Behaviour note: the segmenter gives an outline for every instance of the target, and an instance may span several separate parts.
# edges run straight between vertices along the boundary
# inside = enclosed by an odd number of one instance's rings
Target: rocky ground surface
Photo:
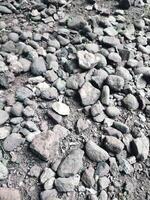
[[[149,153],[150,121],[150,0],[123,0],[119,1],[89,0],[0,0],[0,200],[134,200],[150,200],[150,158]]]

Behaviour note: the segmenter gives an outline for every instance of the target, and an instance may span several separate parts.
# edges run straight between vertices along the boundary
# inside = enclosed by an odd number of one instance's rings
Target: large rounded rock
[[[67,177],[72,176],[78,173],[78,172],[82,167],[83,163],[82,160],[84,153],[81,149],[76,149],[78,150],[73,150],[61,163],[58,168],[57,173],[59,176],[63,177]]]
[[[96,88],[89,82],[86,82],[81,88],[79,91],[80,97],[83,105],[86,106],[94,104],[99,98],[100,96],[100,91]]]
[[[95,162],[104,161],[108,160],[109,156],[107,152],[103,149],[97,145],[97,144],[90,140],[86,143],[85,150],[86,148],[86,153],[90,160],[94,161]]]

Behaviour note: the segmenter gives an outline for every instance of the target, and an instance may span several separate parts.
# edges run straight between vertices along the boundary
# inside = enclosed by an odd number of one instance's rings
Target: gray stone
[[[60,200],[58,199],[57,198],[57,191],[54,189],[50,190],[46,190],[40,193],[40,196],[41,200]]]
[[[113,127],[117,129],[123,133],[124,133],[124,134],[129,132],[129,127],[125,124],[121,122],[114,121],[113,126]]]
[[[132,143],[132,146],[133,150],[132,148],[133,153],[137,158],[138,159],[143,161],[143,160],[147,159],[149,152],[149,145],[150,147],[149,143],[149,139],[147,137],[144,136],[134,139]]]
[[[106,162],[102,161],[100,162],[99,162],[96,168],[95,175],[96,176],[100,177],[107,176],[109,172],[110,168],[108,164]]]
[[[118,38],[109,36],[104,36],[102,40],[102,42],[106,45],[114,47],[117,47],[118,46],[119,48],[120,44],[120,40]]]
[[[6,166],[1,162],[0,163],[0,180],[4,180],[7,179],[8,175],[8,170]],[[0,197],[1,197],[1,196],[0,195]]]
[[[52,105],[52,109],[57,113],[60,115],[65,116],[70,114],[70,110],[69,106],[68,106],[65,104],[61,102],[54,102]]]
[[[86,186],[90,188],[94,185],[95,182],[94,177],[94,168],[91,166],[85,170],[82,175],[81,179],[82,181],[85,185]]]
[[[22,196],[19,190],[17,189],[12,188],[8,188],[4,187],[6,188],[1,187],[0,190],[0,200],[22,200]]]
[[[70,18],[67,20],[67,26],[72,29],[79,30],[79,29],[83,29],[83,28],[87,23],[84,19],[83,17],[79,16],[75,16]]]
[[[47,113],[50,119],[51,118],[55,123],[59,123],[58,124],[62,122],[63,117],[62,116],[58,114],[54,111],[51,109],[50,108],[47,112]]]
[[[100,91],[93,86],[92,85],[90,82],[86,82],[81,88],[79,91],[80,97],[83,105],[85,106],[94,104],[99,98],[100,96]]]
[[[60,136],[60,138],[64,138],[71,133],[70,132],[67,128],[66,128],[58,124],[53,127],[53,132],[54,132]]]
[[[13,41],[14,42],[18,42],[19,38],[19,35],[17,33],[11,32],[10,34],[9,32],[9,36],[8,34],[9,39]]]
[[[106,135],[113,136],[118,138],[122,138],[122,133],[120,131],[116,129],[111,127],[108,127],[104,129]]]
[[[23,115],[27,117],[33,117],[35,113],[34,109],[29,106],[26,106],[24,110],[23,111]]]
[[[6,111],[2,110],[0,110],[0,125],[2,125],[9,119],[9,115]]]
[[[85,119],[79,118],[76,125],[77,129],[77,132],[81,134],[86,130],[88,129],[91,123],[90,122],[90,121]]]
[[[108,36],[115,36],[119,33],[113,28],[115,27],[112,26],[105,28],[104,31]]]
[[[32,167],[31,168],[29,172],[29,174],[32,178],[33,177],[39,178],[39,177],[41,173],[42,168],[37,165],[35,165]]]
[[[101,89],[103,85],[104,82],[108,76],[108,74],[105,70],[101,69],[100,69],[96,71],[95,71],[92,77],[92,81],[97,85],[97,87]]]
[[[55,70],[48,70],[47,72],[46,70],[45,76],[47,80],[51,83],[52,83],[57,80],[58,76],[57,75],[54,71]]]
[[[3,126],[5,127],[0,127],[0,139],[5,139],[9,134],[10,136],[11,131],[11,127],[9,126]]]
[[[124,87],[124,79],[122,77],[115,75],[109,75],[107,78],[107,83],[112,90],[117,91],[121,91]]]
[[[35,58],[33,61],[32,65],[31,66],[31,70],[32,74],[38,76],[36,75],[41,75],[46,72],[46,68],[45,61],[43,57],[37,57],[39,58]]]
[[[117,67],[116,71],[116,75],[121,76],[123,79],[124,77],[124,79],[126,82],[132,80],[132,76],[128,70],[129,69],[127,69],[123,67]]]
[[[53,188],[54,183],[55,179],[53,176],[52,178],[51,178],[45,182],[44,187],[45,190],[49,190]]]
[[[49,180],[50,179],[54,177],[55,176],[55,172],[51,169],[46,167],[42,173],[40,177],[40,180],[42,184],[43,184]]]
[[[100,193],[99,198],[99,200],[108,200],[108,196],[106,191],[104,190],[103,189]]]
[[[68,178],[57,178],[55,181],[55,185],[56,189],[60,192],[70,192],[75,190],[73,189],[77,186],[78,186],[80,180],[80,176],[79,175],[75,175],[77,176],[73,176]]]
[[[48,88],[42,91],[41,92],[41,98],[48,100],[50,100],[57,99],[58,95],[58,92],[56,88],[54,87],[48,87]]]
[[[10,9],[5,6],[0,5],[0,13],[5,14],[11,14],[12,12]]]
[[[107,152],[103,149],[97,145],[97,144],[90,140],[86,143],[86,144],[85,148],[87,156],[89,157],[89,159],[95,162],[104,161],[108,160],[109,156]]]
[[[120,108],[118,108],[114,106],[110,106],[108,107],[107,107],[105,111],[108,116],[112,118],[119,116],[121,113],[119,109]]]
[[[119,170],[122,172],[124,172],[124,173],[129,175],[134,172],[134,168],[132,166],[127,160],[123,159],[122,160],[119,166]]]
[[[115,63],[119,63],[117,64],[121,63],[121,59],[122,60],[119,54],[114,52],[113,52],[109,54],[108,59],[113,62]]]
[[[134,95],[130,94],[128,94],[123,100],[123,102],[127,109],[132,110],[137,110],[139,108],[139,104],[137,99]]]
[[[25,142],[25,139],[18,133],[13,133],[9,135],[4,141],[3,146],[6,151],[12,151]]]
[[[109,186],[110,182],[109,178],[108,178],[104,176],[103,178],[102,176],[99,180],[99,186],[101,190],[103,190],[107,188]]]
[[[82,167],[83,163],[82,159],[84,154],[84,152],[80,149],[76,149],[78,150],[73,150],[60,164],[57,171],[57,174],[62,177],[67,177],[72,176],[77,174]]]
[[[11,110],[11,114],[14,116],[18,117],[22,115],[23,109],[24,108],[22,104],[23,103],[17,102],[12,106]]]
[[[115,154],[119,154],[124,148],[124,145],[120,140],[113,136],[106,136],[104,143],[105,146],[107,150]]]
[[[31,98],[33,96],[33,92],[29,89],[26,87],[22,87],[24,86],[17,88],[16,93],[16,97],[18,101],[23,101],[28,98]]]
[[[101,95],[101,100],[102,104],[106,105],[107,107],[109,105],[110,101],[110,90],[109,86],[105,85],[104,84]]]

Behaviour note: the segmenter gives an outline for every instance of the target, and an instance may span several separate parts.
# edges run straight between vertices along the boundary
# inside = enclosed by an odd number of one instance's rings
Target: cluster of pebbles
[[[0,178],[2,182],[0,190],[0,200],[19,200],[27,198],[20,193],[21,185],[18,189],[6,187],[9,174],[9,169],[3,157],[3,153],[10,155],[12,164],[17,161],[16,153],[20,151],[22,146],[27,145],[34,156],[39,157],[46,167],[42,168],[37,163],[29,170],[28,175],[37,179],[42,188],[39,194],[41,200],[53,200],[66,199],[81,200],[85,199],[94,200],[110,200],[129,199],[128,195],[132,192],[132,183],[126,183],[124,191],[120,191],[122,187],[118,177],[123,175],[133,176],[136,162],[146,161],[149,154],[149,130],[142,125],[150,120],[150,92],[149,88],[150,78],[150,19],[144,15],[130,23],[124,10],[118,9],[112,11],[103,8],[97,3],[93,1],[84,8],[89,12],[95,12],[87,17],[77,14],[71,17],[69,10],[73,2],[64,0],[31,1],[23,0],[18,1],[13,0],[8,2],[0,0],[0,129],[1,150],[0,161]],[[139,120],[133,120],[133,127],[128,124],[127,119],[123,117],[125,113],[138,115]],[[82,117],[77,116],[72,125],[69,120],[75,114],[82,113]],[[89,129],[94,126],[98,127],[96,133],[91,134]],[[71,99],[81,106],[74,108]],[[129,1],[121,1],[121,5],[126,2],[132,5]],[[65,144],[69,141],[69,146],[65,148]],[[37,200],[32,195],[31,200]],[[147,5],[148,1],[142,4]],[[63,148],[59,148],[63,143]]]

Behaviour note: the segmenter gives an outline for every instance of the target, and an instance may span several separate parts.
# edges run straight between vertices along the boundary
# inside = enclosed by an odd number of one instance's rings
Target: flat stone
[[[89,157],[89,159],[95,162],[104,161],[108,160],[109,156],[107,152],[103,149],[97,145],[97,144],[90,140],[86,143],[86,144],[85,148],[87,156]]]
[[[4,180],[7,179],[8,175],[8,170],[6,166],[1,162],[0,163],[0,180]],[[2,200],[4,200],[3,198]],[[1,196],[0,195],[0,197],[1,197]]]
[[[22,200],[21,194],[19,190],[11,188],[2,188],[1,186],[0,191],[0,200]]]
[[[90,82],[85,82],[85,83],[81,88],[79,91],[80,97],[83,105],[86,106],[94,104],[99,98],[100,96],[100,91],[96,88],[93,86],[92,85]]]
[[[119,33],[113,28],[115,27],[112,26],[105,28],[104,31],[108,36],[115,36]]]
[[[104,143],[107,150],[113,153],[118,154],[123,150],[124,146],[124,145],[120,140],[113,136],[106,136]]]
[[[57,171],[57,174],[62,177],[67,177],[72,176],[77,174],[82,167],[83,166],[83,162],[82,160],[84,153],[81,149],[76,149],[78,150],[73,150],[60,164]]]
[[[2,125],[9,119],[9,115],[6,111],[2,110],[0,110],[0,125]]]
[[[46,161],[50,160],[51,162],[55,158],[57,153],[58,153],[58,151],[59,145],[58,147],[59,141],[59,136],[55,133],[51,131],[48,131],[48,132],[40,134],[41,135],[38,135],[33,139],[31,144],[30,147],[33,151],[34,152],[42,159]]]
[[[78,186],[80,180],[80,176],[79,175],[75,175],[77,176],[73,176],[68,178],[57,178],[55,181],[55,185],[56,189],[60,192],[70,192],[75,190],[73,189],[77,186]]]
[[[25,139],[18,133],[13,133],[9,135],[4,141],[3,146],[6,151],[12,151],[19,146],[25,142]]]
[[[52,109],[57,113],[60,115],[65,116],[70,114],[70,110],[69,106],[68,106],[65,104],[61,102],[54,102],[52,105]]]
[[[107,105],[108,106],[110,102],[110,90],[109,86],[105,85],[104,84],[101,95],[101,100],[102,104]]]

